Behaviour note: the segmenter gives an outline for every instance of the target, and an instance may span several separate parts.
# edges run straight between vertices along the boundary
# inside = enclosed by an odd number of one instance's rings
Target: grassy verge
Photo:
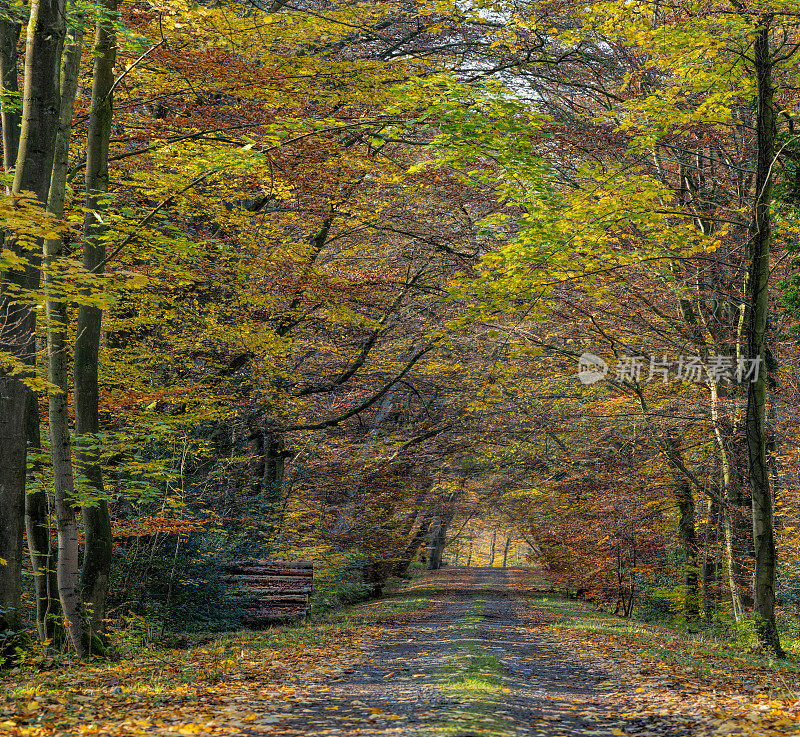
[[[551,597],[543,597],[532,602],[531,607],[553,616],[551,627],[581,633],[590,636],[603,635],[602,639],[611,647],[623,648],[626,653],[680,668],[692,668],[695,673],[711,677],[719,676],[729,684],[736,678],[753,681],[759,679],[759,674],[774,681],[776,675],[782,674],[797,686],[800,672],[800,649],[796,641],[785,641],[789,653],[785,660],[777,660],[769,653],[752,649],[746,628],[738,639],[727,633],[721,633],[719,627],[705,627],[701,624],[693,625],[691,630],[684,625],[653,624],[632,619],[628,620],[595,609],[584,602]]]
[[[703,727],[702,734],[723,735],[796,735],[800,719],[800,665],[796,652],[780,661],[766,653],[752,651],[745,644],[728,637],[721,637],[713,630],[689,631],[685,625],[657,625],[634,620],[627,620],[595,610],[583,602],[551,597],[544,597],[531,603],[531,607],[547,614],[548,623],[560,645],[571,651],[600,658],[603,668],[611,675],[610,688],[618,690],[629,712],[664,715]]]
[[[401,591],[388,597],[370,601],[333,611],[320,618],[320,622],[338,626],[359,626],[371,624],[376,624],[402,616],[418,613],[427,608],[431,602],[429,598],[421,594],[411,595],[407,592]],[[315,625],[312,620],[312,624],[305,627],[322,626],[322,624]]]
[[[127,655],[116,660],[77,663],[67,658],[36,657],[0,677],[0,734],[24,737],[49,737],[90,734],[137,735],[171,732],[181,735],[239,735],[244,727],[258,727],[265,732],[289,710],[307,682],[333,682],[345,678],[347,673],[382,636],[381,623],[426,609],[431,600],[421,593],[399,594],[328,613],[324,618],[257,631],[228,632],[180,650],[154,646],[136,649],[129,644]]]

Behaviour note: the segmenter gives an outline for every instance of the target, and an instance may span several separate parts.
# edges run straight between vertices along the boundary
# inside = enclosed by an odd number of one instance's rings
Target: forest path
[[[730,644],[680,630],[617,618],[578,602],[548,596],[540,590],[548,584],[533,569],[447,569],[420,577],[390,595],[302,623],[259,631],[236,631],[177,648],[160,645],[142,648],[134,641],[134,654],[82,664],[40,656],[0,674],[0,737],[71,737],[81,735],[120,737],[317,737],[406,735],[410,737],[559,737],[587,735],[629,737],[800,737],[800,663],[793,657],[780,666]]]
[[[594,735],[601,737],[630,734],[642,737],[692,734],[691,725],[684,718],[648,714],[634,683],[620,681],[597,660],[562,643],[558,632],[547,627],[548,616],[531,608],[530,592],[521,587],[522,572],[495,568],[466,568],[442,570],[439,587],[428,592],[435,604],[417,619],[391,625],[359,662],[333,680],[308,683],[297,697],[292,712],[270,733],[292,737],[316,735],[395,735],[466,737],[520,735],[555,737],[566,735]]]

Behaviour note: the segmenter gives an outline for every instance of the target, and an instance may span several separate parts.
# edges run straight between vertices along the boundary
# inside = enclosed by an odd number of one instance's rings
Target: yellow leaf
[[[182,735],[195,735],[200,733],[203,729],[202,725],[192,723],[181,726],[177,730],[177,732]]]
[[[8,564],[7,560],[3,558],[0,558],[0,565],[7,566]]]

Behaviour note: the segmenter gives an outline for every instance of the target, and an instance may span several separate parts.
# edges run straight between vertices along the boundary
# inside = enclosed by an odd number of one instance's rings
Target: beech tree
[[[26,453],[27,432],[26,411],[28,396],[21,365],[32,365],[35,355],[33,340],[35,319],[25,290],[38,289],[40,277],[39,259],[31,241],[31,233],[13,235],[7,232],[7,249],[16,258],[6,265],[2,276],[0,348],[4,355],[4,365],[0,379],[0,491],[4,520],[0,551],[3,564],[0,568],[0,598],[2,602],[4,623],[13,631],[19,626],[19,600],[25,501]],[[4,130],[4,145],[18,143],[18,151],[4,151],[6,166],[14,166],[11,196],[33,193],[42,208],[46,205],[49,191],[59,107],[59,75],[62,47],[65,31],[65,5],[59,0],[52,2],[37,0],[31,4],[26,43],[24,72],[21,93],[21,115],[3,115],[4,129],[19,124],[19,133]],[[20,32],[6,5],[4,10],[2,41],[7,45],[0,55],[9,66],[2,70],[4,88],[3,105],[7,106],[13,97],[16,74],[11,68],[16,58],[15,44]],[[8,358],[17,360],[9,366]]]
[[[235,6],[33,5],[27,33],[8,6],[0,27],[4,164],[8,177],[0,327],[0,490],[5,524],[0,537],[0,587],[5,624],[17,632],[24,506],[42,640],[58,639],[58,621],[67,620],[72,648],[81,656],[101,650],[107,599],[160,596],[165,624],[182,604],[180,564],[234,555],[313,557],[356,581],[347,597],[375,592],[421,557],[436,569],[452,544],[468,562],[487,552],[473,544],[483,522],[490,562],[508,564],[518,538],[564,587],[599,597],[628,617],[643,590],[669,589],[673,608],[691,622],[729,606],[717,593],[725,576],[735,619],[747,615],[750,568],[760,641],[780,653],[773,608],[776,559],[772,503],[783,449],[794,446],[782,428],[776,397],[789,382],[779,371],[769,277],[792,220],[770,209],[791,147],[780,136],[792,124],[795,103],[788,92],[795,52],[778,40],[795,32],[793,17],[767,5],[664,6],[609,2],[455,8],[446,4],[316,3]],[[700,381],[651,381],[668,356],[697,356]],[[574,365],[585,350],[606,358],[609,374],[592,387],[578,385]],[[30,492],[25,496],[25,436],[35,448],[40,415],[36,392],[49,403],[42,450],[31,453]],[[50,492],[56,508],[59,603],[53,597]],[[764,367],[752,383],[713,370],[741,362]],[[36,331],[47,338],[47,380],[34,350]],[[633,357],[642,358],[639,372],[612,368]]]

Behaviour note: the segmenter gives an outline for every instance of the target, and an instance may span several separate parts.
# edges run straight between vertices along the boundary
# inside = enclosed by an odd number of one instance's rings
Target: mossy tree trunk
[[[776,130],[770,37],[773,14],[764,14],[760,19],[753,47],[753,61],[756,79],[757,107],[756,129],[758,150],[755,183],[755,197],[750,236],[750,256],[748,292],[750,307],[748,318],[748,357],[751,369],[759,371],[748,384],[746,427],[752,507],[753,535],[755,552],[754,611],[758,617],[757,630],[760,643],[780,656],[784,655],[780,642],[774,613],[776,557],[773,516],[773,504],[769,473],[766,420],[767,402],[766,350],[769,303],[769,261],[772,223],[770,211],[772,196]]]
[[[99,396],[98,371],[102,318],[102,310],[94,305],[84,304],[79,306],[74,359],[74,380],[75,432],[77,440],[77,461],[83,474],[90,484],[93,500],[82,508],[85,537],[83,563],[80,582],[84,603],[89,610],[91,632],[100,633],[104,631],[105,608],[112,558],[112,536],[109,510],[104,488],[99,445]],[[85,184],[87,213],[84,222],[83,266],[88,271],[98,275],[102,273],[106,256],[105,240],[106,226],[100,214],[106,208],[109,185],[108,152],[112,121],[112,96],[117,45],[114,24],[117,7],[117,0],[107,0],[104,4],[106,13],[97,19],[93,53],[94,58],[91,101],[88,127]]]

